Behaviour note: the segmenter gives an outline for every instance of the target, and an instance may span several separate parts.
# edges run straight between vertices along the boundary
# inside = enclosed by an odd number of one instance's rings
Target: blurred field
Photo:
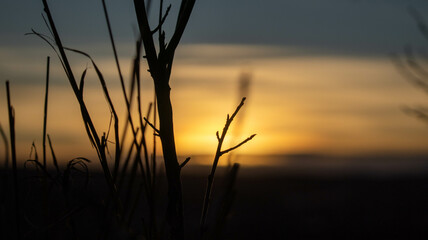
[[[428,177],[427,162],[423,156],[406,161],[390,160],[397,167],[387,169],[387,161],[383,159],[383,171],[372,161],[366,159],[365,167],[355,167],[357,163],[363,166],[364,159],[349,161],[341,166],[326,164],[327,160],[318,159],[318,165],[312,164],[310,158],[298,160],[289,160],[288,164],[279,167],[243,166],[240,170],[236,184],[236,198],[219,239],[373,239],[426,239],[428,235]],[[92,239],[98,237],[104,228],[102,221],[104,217],[103,206],[107,191],[102,172],[92,171],[87,189],[82,188],[85,178],[77,176],[72,189],[70,208],[83,207],[73,215],[79,239]],[[43,222],[41,217],[43,204],[42,187],[36,176],[37,172],[33,170],[21,170],[19,179],[23,187],[21,195],[23,200],[22,209],[25,216],[23,232],[27,239],[44,239],[47,235],[53,239],[71,239],[71,235],[64,234],[70,229],[66,221],[60,222],[44,233],[35,230],[35,225],[40,226]],[[197,231],[209,167],[203,165],[191,164],[183,170],[183,179],[186,226],[186,236],[190,239],[198,239]],[[2,180],[1,227],[1,237],[8,237],[13,226],[13,198],[6,193],[11,192],[11,184],[6,185],[8,172],[2,170],[1,174]],[[51,217],[55,215],[54,209],[64,209],[64,198],[53,186],[48,199],[51,209]],[[214,200],[220,196],[226,167],[221,167],[217,173],[214,189]],[[108,232],[109,239],[117,239],[122,237],[120,229],[113,225]],[[137,230],[141,225],[140,213],[145,209],[137,209],[132,224]],[[165,182],[158,181],[158,195],[165,193]],[[157,205],[161,210],[165,203],[160,197]],[[398,167],[398,162],[402,163],[403,167]],[[216,200],[212,204],[216,209]],[[162,209],[158,215],[162,217]]]

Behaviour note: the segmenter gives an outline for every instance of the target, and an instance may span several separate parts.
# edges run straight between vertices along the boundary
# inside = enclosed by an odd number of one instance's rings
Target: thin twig
[[[399,74],[400,74],[407,80],[414,85],[421,88],[422,89],[427,93],[428,93],[428,85],[426,81],[422,79],[418,76],[412,71],[409,68],[403,61],[400,57],[396,55],[392,55],[392,59],[397,69]]]
[[[252,135],[246,139],[244,140],[240,143],[235,146],[230,148],[226,150],[221,151],[220,154],[222,155],[227,153],[235,149],[236,149],[252,139],[252,138],[256,136],[256,134],[254,134]]]
[[[424,20],[420,14],[416,9],[412,7],[408,7],[408,11],[409,13],[414,19],[415,20],[422,35],[427,41],[428,39],[428,27]]]
[[[157,137],[154,133],[153,136],[153,141],[152,160],[152,178],[153,176],[152,185],[152,191],[154,194],[156,182],[156,176],[157,172],[156,165],[157,167],[156,160],[156,155],[157,157],[156,150],[156,141]],[[153,125],[156,129],[157,115],[157,104],[156,93],[154,93],[154,105],[153,103],[154,108],[153,113],[154,111],[153,118]]]
[[[122,90],[124,98],[127,103],[127,108],[128,112],[130,111],[129,106],[129,104],[125,87],[124,82],[123,76],[121,70],[115,43],[113,36],[113,35],[110,22],[106,5],[105,0],[102,0],[102,2],[105,18],[107,25],[110,39],[114,55],[115,61],[119,76]],[[113,180],[114,179],[116,178],[116,175],[119,163],[120,165],[121,148],[119,140],[118,132],[119,131],[115,132],[117,134],[116,139],[115,164]],[[116,117],[115,120],[117,120]],[[116,131],[116,126],[115,129]]]
[[[187,157],[184,162],[180,164],[180,168],[182,169],[191,159],[191,157]]]
[[[125,144],[126,134],[127,136],[128,125],[129,123],[133,136],[133,145],[134,143],[136,149],[138,148],[137,135],[137,131],[138,127],[134,129],[133,119],[132,121],[131,112],[131,107],[133,102],[133,98],[135,87],[137,81],[137,77],[139,77],[140,60],[141,52],[141,45],[142,43],[140,38],[136,43],[136,56],[134,57],[133,68],[132,77],[129,96],[125,101],[127,109],[127,117],[120,142],[120,148],[123,149],[123,145]],[[119,167],[118,163],[115,167],[114,172],[117,173]],[[116,176],[116,174],[113,175]]]
[[[46,160],[46,138],[47,120],[48,102],[49,83],[49,76],[50,62],[50,58],[48,55],[47,60],[46,79],[45,98],[44,107],[44,111],[43,130],[43,165],[45,169],[47,165]]]
[[[159,135],[160,135],[160,130],[159,130],[151,123],[150,122],[147,118],[144,118],[145,122]]]
[[[164,23],[169,13],[171,8],[171,4],[170,4],[167,9],[163,17],[161,17],[162,12],[161,14],[160,12],[160,18],[159,23],[157,27],[150,32],[153,34],[154,34],[158,31],[159,31],[161,35],[162,30],[162,26]],[[161,7],[163,3],[163,0],[159,1],[161,2]],[[162,9],[162,7],[159,8]]]
[[[241,146],[252,139],[255,135],[255,134],[249,137],[243,141],[239,144],[233,147],[223,151],[222,149],[222,145],[225,139],[228,130],[231,124],[239,111],[244,104],[246,99],[244,96],[234,112],[231,116],[227,115],[227,117],[225,125],[220,137],[218,131],[216,134],[218,140],[218,144],[211,171],[210,175],[208,177],[208,181],[205,195],[203,205],[200,224],[201,230],[201,234],[202,240],[205,236],[206,232],[206,221],[211,198],[212,187],[214,179],[215,172],[218,165],[219,160],[222,155],[235,149]]]

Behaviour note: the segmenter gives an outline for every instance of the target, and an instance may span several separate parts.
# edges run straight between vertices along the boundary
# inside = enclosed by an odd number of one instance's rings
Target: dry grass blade
[[[87,68],[85,68],[85,69],[82,73],[79,85],[79,90],[82,100],[83,98],[84,84],[87,71]]]
[[[34,160],[38,162],[39,162],[39,160],[36,146],[35,145],[34,141],[33,140],[31,147],[29,157],[31,159],[34,151]]]
[[[52,157],[54,165],[56,169],[58,175],[60,173],[60,169],[59,168],[57,159],[53,148],[51,140],[49,134],[47,136],[49,145],[51,152]]]
[[[81,110],[82,116],[88,136],[93,145],[95,146],[103,168],[106,168],[106,163],[103,163],[103,159],[105,159],[104,154],[101,150],[100,144],[100,140],[94,126],[91,118],[81,95],[79,89],[69,62],[60,38],[53,19],[48,5],[46,0],[42,0],[44,6],[44,10],[48,18],[49,27],[50,27],[55,43],[58,48],[59,54],[53,45],[49,43],[49,41],[41,35],[34,32],[36,34],[46,41],[55,51],[58,55],[68,79],[71,86],[79,103]]]
[[[26,160],[24,164],[24,168],[26,169],[27,168],[27,164],[30,163],[36,164],[35,165],[37,169],[41,169],[43,173],[43,176],[45,176],[49,178],[49,179],[53,181],[54,179],[45,168],[44,165],[37,160],[29,159],[31,160]]]
[[[0,125],[0,135],[3,140],[4,144],[5,152],[5,161],[4,165],[5,169],[8,169],[9,167],[9,145],[7,137],[1,124]]]
[[[32,29],[32,33],[28,33],[25,35],[33,35],[33,34],[37,36],[47,43],[53,50],[57,56],[60,61],[63,68],[67,76],[68,77],[69,77],[69,73],[64,63],[60,54],[54,46],[54,44],[50,41],[56,41],[49,38],[49,37],[44,35],[37,32]],[[47,25],[49,29],[50,31],[49,25]]]
[[[127,96],[125,87],[123,77],[121,70],[119,61],[114,40],[110,22],[108,15],[107,7],[105,1],[106,0],[102,0],[102,2],[105,18],[107,25],[110,39],[114,55],[115,61],[117,68],[119,76],[122,89],[125,99],[127,99]]]
[[[81,95],[75,79],[64,48],[55,25],[53,18],[46,0],[42,0],[45,12],[47,16],[49,25],[52,31],[54,39],[59,51],[60,55],[60,59],[62,59],[64,69],[67,74],[68,79],[71,86],[79,103],[84,124],[89,138],[94,145],[96,149],[103,171],[108,186],[112,197],[114,199],[116,208],[118,210],[119,216],[122,211],[122,205],[120,199],[118,195],[116,186],[114,182],[108,165],[107,160],[106,154],[94,125],[86,106]]]
[[[124,128],[120,144],[121,149],[123,149],[123,146],[125,142],[126,134],[127,136],[128,125],[129,123],[133,136],[133,144],[134,144],[136,148],[138,148],[137,135],[137,131],[134,125],[131,115],[131,107],[133,102],[133,98],[136,86],[137,78],[139,78],[140,59],[141,57],[141,45],[142,43],[140,38],[136,43],[136,54],[134,58],[133,64],[132,79],[130,89],[129,99],[125,97],[125,101],[127,110],[127,119],[126,119]],[[115,167],[116,167],[115,172],[119,171],[118,170],[119,164],[116,164]]]
[[[13,178],[14,187],[15,205],[15,216],[16,230],[16,234],[17,238],[20,238],[21,233],[20,212],[21,212],[20,207],[20,200],[19,196],[20,190],[18,179],[17,166],[16,152],[15,129],[15,116],[14,109],[11,104],[10,93],[9,81],[6,81],[7,101],[8,107],[9,127],[10,131],[11,151],[12,156]]]
[[[43,165],[46,169],[47,164],[46,163],[46,138],[47,120],[48,102],[49,83],[49,72],[50,62],[50,58],[48,55],[47,60],[46,81],[45,95],[44,110],[43,130],[43,154]]]
[[[124,160],[124,162],[122,168],[120,172],[121,173],[117,175],[118,181],[118,189],[122,189],[124,179],[127,173],[129,163],[131,160],[132,154],[134,150],[135,145],[133,144],[132,143],[128,150],[128,152]],[[137,129],[136,131],[138,134],[139,129]]]
[[[119,141],[119,120],[114,105],[112,101],[105,81],[102,73],[89,54],[79,50],[68,48],[64,48],[64,49],[78,53],[83,55],[87,57],[91,60],[100,82],[106,99],[109,106],[114,119],[114,123],[115,143],[115,160],[116,162],[120,158],[121,152]],[[80,88],[82,93],[83,87],[83,83],[84,77],[86,73],[86,69],[82,75],[81,86]]]
[[[126,188],[127,192],[126,191],[126,196],[124,199],[124,214],[127,214],[128,210],[129,210],[132,203],[132,195],[134,187],[136,182],[138,166],[139,163],[138,154],[134,157],[131,168],[131,173],[130,171],[128,183]],[[146,183],[142,183],[145,187],[146,189]]]

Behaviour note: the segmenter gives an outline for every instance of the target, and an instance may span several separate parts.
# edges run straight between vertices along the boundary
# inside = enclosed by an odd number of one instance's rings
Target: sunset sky
[[[181,44],[177,50],[171,81],[177,148],[180,155],[213,154],[216,147],[215,131],[222,129],[227,113],[231,113],[239,102],[239,77],[249,73],[251,81],[247,102],[240,117],[241,131],[232,131],[230,144],[255,133],[257,137],[239,150],[239,153],[265,155],[291,154],[363,155],[368,154],[428,154],[428,125],[404,113],[403,108],[428,105],[428,96],[399,74],[391,59],[391,54],[402,54],[405,46],[428,51],[428,42],[422,37],[414,20],[409,13],[408,7],[416,8],[428,22],[428,1],[382,0],[269,0],[222,0],[218,1],[198,0]],[[34,36],[23,36],[32,29],[47,34],[42,15],[43,10],[41,1],[29,0],[3,0],[0,5],[0,122],[4,128],[8,125],[4,82],[7,78],[11,83],[12,101],[15,108],[19,157],[26,158],[29,154],[32,141],[41,146],[46,55],[52,56],[50,103],[48,129],[59,155],[65,158],[93,154],[84,130],[77,103],[63,71],[53,51],[42,41]],[[100,0],[51,1],[51,10],[65,45],[90,53],[105,75],[117,106],[124,106]],[[132,1],[107,1],[123,71],[128,81],[137,29]],[[99,131],[108,131],[109,112],[92,67],[89,69],[85,95]],[[88,60],[70,53],[76,77],[90,64]],[[146,107],[153,98],[151,78],[146,74],[144,78],[143,99]],[[173,5],[167,24],[173,24],[180,1],[167,1]],[[171,27],[166,29],[167,39],[172,35]]]

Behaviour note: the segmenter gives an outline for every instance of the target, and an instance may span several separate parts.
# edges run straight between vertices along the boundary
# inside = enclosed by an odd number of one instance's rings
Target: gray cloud
[[[184,43],[212,43],[278,45],[308,50],[315,54],[342,54],[377,55],[400,50],[404,44],[425,45],[426,43],[419,34],[415,23],[406,10],[409,5],[424,13],[428,8],[428,2],[420,0],[376,0],[372,1],[340,0],[302,0],[272,0],[268,1],[256,0],[221,0],[217,1],[199,0],[196,5],[183,39]],[[109,42],[100,0],[77,0],[75,1],[49,1],[59,28],[65,42],[72,45],[93,42]],[[1,45],[22,44],[32,45],[34,41],[22,36],[32,28],[47,32],[40,14],[43,10],[41,2],[32,0],[4,0],[0,9],[0,30],[2,34]],[[136,24],[132,1],[119,1],[107,0],[116,40],[132,43],[135,38]],[[166,1],[172,3],[173,10],[169,17],[167,30],[172,28],[178,5],[178,1]],[[157,14],[151,14],[154,19]]]

